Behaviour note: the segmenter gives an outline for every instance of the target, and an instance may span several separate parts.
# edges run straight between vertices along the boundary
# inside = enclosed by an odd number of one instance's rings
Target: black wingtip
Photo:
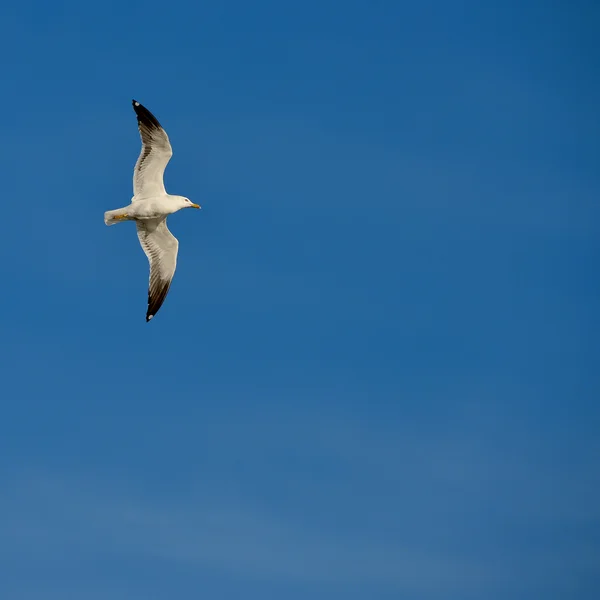
[[[134,99],[132,99],[132,105],[138,119],[138,122],[150,128],[155,127],[162,128],[158,120],[148,109],[144,107],[141,103]]]

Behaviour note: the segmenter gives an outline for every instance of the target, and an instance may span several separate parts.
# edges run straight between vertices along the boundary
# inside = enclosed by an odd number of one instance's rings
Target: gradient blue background
[[[154,2],[8,2],[0,10],[2,214],[0,328],[0,596],[4,599],[158,600],[177,598],[284,600],[423,599],[596,599],[600,585],[599,224],[600,95],[597,2],[282,1]],[[131,97],[149,106],[169,132],[175,153],[166,173],[167,189],[201,203],[204,211],[184,211],[170,218],[171,231],[180,239],[180,261],[170,296],[153,322],[145,324],[147,263],[131,224],[105,228],[102,212],[128,204],[139,141]]]

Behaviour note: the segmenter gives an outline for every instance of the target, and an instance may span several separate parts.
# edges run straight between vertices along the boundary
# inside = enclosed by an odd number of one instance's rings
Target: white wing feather
[[[178,249],[178,241],[167,228],[166,219],[150,219],[152,220],[136,221],[137,232],[140,243],[148,259],[150,266],[150,271],[148,295],[148,307],[146,317],[147,322],[158,312],[168,293],[176,268]]]
[[[166,194],[163,179],[165,169],[173,153],[168,136],[154,115],[138,102],[134,100],[133,107],[137,115],[138,125],[142,142],[142,148],[134,169],[133,184],[134,197],[132,201]]]

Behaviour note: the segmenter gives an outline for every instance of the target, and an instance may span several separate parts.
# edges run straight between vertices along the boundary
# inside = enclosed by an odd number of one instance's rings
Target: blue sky
[[[165,3],[20,2],[0,8],[3,207],[0,369],[3,389],[0,424],[0,593],[5,599],[158,600],[174,598],[323,600],[596,598],[600,581],[600,379],[598,372],[600,94],[597,3],[339,1],[174,2]],[[131,224],[106,228],[102,212],[128,204],[139,143],[131,97],[154,111],[170,135],[175,154],[166,172],[167,188],[204,206],[171,216],[169,226],[181,242],[178,269],[168,300],[151,324],[145,324],[147,263]]]

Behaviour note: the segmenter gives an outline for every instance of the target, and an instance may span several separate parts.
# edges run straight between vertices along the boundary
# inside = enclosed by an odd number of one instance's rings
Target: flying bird
[[[166,193],[163,180],[164,171],[172,155],[172,150],[168,136],[154,115],[137,101],[133,99],[132,104],[136,114],[142,143],[142,148],[134,169],[133,182],[133,196],[130,204],[123,208],[105,212],[104,217],[105,224],[109,226],[124,221],[135,220],[139,241],[149,261],[150,269],[146,322],[150,321],[156,314],[166,298],[175,272],[179,242],[168,230],[166,220],[167,216],[184,208],[202,208],[197,204],[193,203],[186,197]]]

